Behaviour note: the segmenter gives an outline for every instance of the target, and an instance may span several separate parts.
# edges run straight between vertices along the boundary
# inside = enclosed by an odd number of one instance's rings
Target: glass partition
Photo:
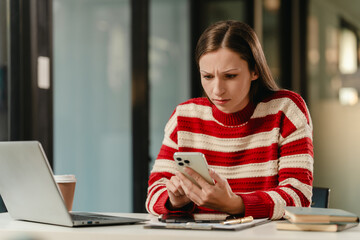
[[[130,0],[53,0],[53,14],[54,60],[53,64],[54,80],[54,169],[56,174],[76,174],[77,182],[73,209],[77,211],[97,211],[132,212],[132,160],[131,105],[130,40],[131,34],[130,27]]]
[[[152,161],[150,165],[150,171],[159,151],[163,138],[165,125],[176,106],[178,104],[186,100],[190,97],[190,65],[192,62],[190,59],[190,19],[189,0],[150,0],[150,47],[149,58],[150,100],[150,154]]]
[[[360,90],[360,70],[358,66],[359,58],[360,8],[360,2],[356,0],[340,1],[331,0],[326,2],[313,0],[309,2],[307,57],[309,105],[314,127],[314,149],[315,153],[314,172],[314,185],[331,188],[330,199],[330,207],[343,209],[360,214],[360,208],[358,201],[360,194],[358,187],[360,167],[359,157],[360,153],[359,143],[360,129],[360,105],[358,101],[358,94]],[[348,25],[344,28],[344,21],[352,26],[353,31],[348,31]],[[345,68],[343,64],[344,56],[347,62]]]
[[[243,0],[223,0],[219,1],[209,1],[205,4],[204,5],[204,19],[205,21],[208,25],[218,21],[227,20],[237,20],[247,22],[248,19],[249,21],[249,12],[246,11],[248,6],[247,2]]]
[[[263,35],[262,44],[266,59],[275,80],[279,85],[281,82],[281,73],[280,54],[281,50],[280,41],[281,37],[280,24],[280,10],[281,0],[264,0],[262,6],[262,24],[263,28],[262,37]]]

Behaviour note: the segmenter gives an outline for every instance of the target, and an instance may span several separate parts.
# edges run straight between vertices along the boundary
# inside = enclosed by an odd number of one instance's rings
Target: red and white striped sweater
[[[285,90],[280,90],[256,105],[249,103],[244,109],[237,113],[227,114],[220,111],[206,98],[196,98],[179,105],[173,113],[165,128],[165,134],[163,143],[150,175],[146,207],[149,213],[156,214],[172,212],[165,207],[168,196],[165,184],[177,170],[172,156],[176,151],[191,152],[200,152],[204,153],[210,167],[228,180],[233,192],[241,196],[245,205],[245,215],[257,218],[268,217],[274,219],[280,219],[284,213],[284,206],[310,206],[312,193],[313,165],[312,122],[306,104],[298,94]],[[194,205],[190,211],[195,213],[216,212],[212,210]]]

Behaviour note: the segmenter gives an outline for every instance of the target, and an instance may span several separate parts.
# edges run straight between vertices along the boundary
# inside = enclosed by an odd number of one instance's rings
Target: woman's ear
[[[251,80],[253,81],[258,79],[259,77],[257,73],[258,72],[253,71],[255,72],[252,72],[252,76]]]
[[[255,65],[255,70],[251,71],[251,81],[256,80],[259,78],[258,70],[256,66]]]

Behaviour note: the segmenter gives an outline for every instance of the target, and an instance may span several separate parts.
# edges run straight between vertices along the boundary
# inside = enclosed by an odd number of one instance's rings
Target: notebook
[[[37,141],[21,141],[17,142],[0,142],[0,192],[9,214],[14,219],[73,227],[78,226],[110,225],[113,224],[131,224],[145,221],[146,219],[121,217],[84,212],[68,212],[59,189],[53,177],[53,173],[41,144]]]
[[[320,208],[298,207],[294,207],[288,206],[290,207],[285,207],[285,213],[284,218],[288,219],[291,223],[335,223],[350,222],[354,222],[359,223],[359,218],[356,214],[341,209],[327,208]]]
[[[299,224],[288,222],[290,221],[278,221],[276,224],[276,228],[279,230],[283,230],[304,231],[316,231],[333,232],[337,232],[345,230],[350,228],[355,227],[359,224],[358,222],[346,223],[318,223],[320,224],[312,223],[297,223]]]

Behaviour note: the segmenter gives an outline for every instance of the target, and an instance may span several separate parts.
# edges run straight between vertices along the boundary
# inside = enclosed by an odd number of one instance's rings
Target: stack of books
[[[286,221],[281,221],[277,222],[277,230],[286,230],[309,231],[322,231],[335,232],[344,230],[359,225],[359,218],[356,214],[343,210],[339,209],[327,208],[317,208],[295,207],[285,207],[285,217]]]

